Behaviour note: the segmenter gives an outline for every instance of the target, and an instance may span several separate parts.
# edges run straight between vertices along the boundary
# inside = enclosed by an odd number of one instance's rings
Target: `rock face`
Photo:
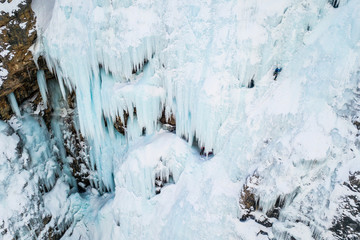
[[[123,113],[124,119],[124,124],[122,121],[120,117],[116,117],[116,119],[114,123],[114,127],[117,131],[123,135],[125,135],[127,125],[127,121],[129,117],[129,114],[128,113],[124,111],[124,115]],[[136,109],[135,107],[134,114],[135,116],[136,114]]]
[[[36,21],[34,13],[31,8],[31,0],[22,0],[19,4],[13,11],[7,12],[2,11],[0,15],[0,99],[0,118],[4,120],[9,119],[12,113],[6,97],[10,93],[14,92],[16,99],[20,103],[38,93],[37,74],[37,67],[33,59],[33,57],[29,49],[35,41],[37,37],[35,26]],[[46,68],[45,60],[39,59],[39,67],[45,70],[46,76],[51,79],[52,75]],[[1,0],[0,3],[5,3],[6,0]],[[13,0],[7,0],[7,3],[11,2]]]
[[[248,177],[246,182],[243,186],[240,195],[239,203],[240,209],[240,221],[245,221],[252,220],[259,224],[259,230],[258,235],[264,235],[268,236],[268,239],[273,239],[272,227],[274,222],[278,221],[280,216],[280,212],[284,206],[286,196],[278,196],[275,203],[271,206],[269,210],[265,211],[263,209],[259,204],[260,200],[259,196],[256,195],[256,189],[261,182],[261,176],[255,174],[249,177]],[[291,235],[287,234],[287,239],[294,239]]]
[[[164,129],[169,131],[174,132],[176,128],[176,120],[174,116],[174,115],[171,114],[169,118],[166,117],[165,110],[163,110],[161,118],[160,117],[159,121]],[[124,124],[122,121],[120,117],[116,117],[116,119],[114,123],[114,127],[117,131],[123,135],[125,135],[127,127],[127,122],[129,117],[129,113],[124,111],[123,115],[124,117]],[[133,115],[136,116],[136,108],[134,108],[134,110]],[[146,131],[146,129],[143,129],[143,131]]]
[[[247,182],[243,186],[240,196],[239,202],[241,213],[240,221],[245,221],[249,219],[252,219],[259,224],[267,228],[272,227],[272,222],[280,217],[273,212],[279,212],[281,208],[280,203],[280,198],[275,204],[268,212],[264,213],[262,208],[259,205],[259,197],[255,193],[255,189],[258,184],[260,180],[258,175],[253,175],[247,179]],[[258,234],[262,234],[266,233],[262,230],[263,231]],[[256,214],[256,211],[259,211],[258,214]]]
[[[4,12],[0,17],[1,33],[0,38],[1,40],[0,45],[2,53],[1,60],[4,68],[8,71],[8,75],[3,77],[2,92],[1,90],[0,96],[6,95],[21,86],[24,81],[31,77],[31,71],[34,65],[31,54],[28,50],[29,48],[34,42],[36,38],[35,21],[35,17],[30,5],[31,1],[27,0],[20,3],[17,10],[13,12]]]
[[[334,232],[334,236],[338,239],[360,239],[360,177],[360,172],[349,173],[349,180],[344,183],[344,188],[347,190],[348,194],[342,197],[338,210],[338,214],[333,221],[333,226],[329,229]]]
[[[35,27],[36,19],[31,7],[31,0],[0,0],[0,5],[14,6],[10,9],[5,7],[1,8],[7,11],[0,11],[0,132],[1,138],[19,142],[13,148],[5,147],[9,152],[13,154],[11,158],[0,158],[0,175],[6,176],[0,180],[0,191],[6,194],[0,196],[0,203],[7,207],[15,198],[20,203],[6,213],[0,208],[0,239],[60,239],[71,223],[72,219],[68,211],[64,211],[64,216],[55,215],[46,209],[46,199],[57,191],[52,191],[55,184],[62,187],[64,191],[62,195],[66,198],[67,191],[77,183],[78,187],[71,191],[82,190],[90,184],[84,164],[86,144],[78,139],[73,126],[72,115],[58,116],[57,112],[60,101],[48,102],[47,106],[43,105],[37,79],[37,73],[39,69],[44,70],[46,80],[54,79],[54,75],[49,71],[43,58],[38,59],[38,67],[34,62],[32,54],[29,48],[36,42],[37,35]],[[14,93],[19,106],[22,105],[23,115],[21,119],[11,118],[13,113],[7,97],[10,93]],[[66,168],[58,149],[66,149],[64,158],[70,159],[70,170]],[[64,131],[62,146],[58,146],[55,137],[57,130]],[[50,184],[40,176],[49,176],[53,173],[54,177]],[[22,126],[20,130],[13,128],[10,124],[18,121]],[[34,135],[30,137],[31,141],[27,142],[26,137],[34,130]],[[55,121],[64,122],[61,129],[56,129],[59,124]],[[71,184],[73,177],[76,181],[75,184]],[[16,186],[14,191],[10,191],[13,185]],[[73,98],[68,101],[73,104]],[[5,122],[1,120],[9,120]]]

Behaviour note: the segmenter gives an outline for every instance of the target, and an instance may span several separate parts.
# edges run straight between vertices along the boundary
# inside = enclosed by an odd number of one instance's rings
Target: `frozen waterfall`
[[[338,210],[339,200],[347,191],[342,187],[351,173],[360,171],[358,131],[353,123],[356,115],[360,65],[360,3],[356,0],[339,1],[317,0],[282,0],[272,1],[250,0],[189,1],[107,0],[34,0],[32,5],[37,17],[38,38],[31,49],[35,59],[44,58],[50,70],[56,75],[57,81],[46,82],[43,71],[39,69],[37,81],[44,105],[52,104],[51,136],[44,133],[41,127],[44,123],[27,113],[21,114],[14,95],[9,95],[9,101],[21,124],[17,133],[24,142],[31,159],[38,159],[39,166],[47,169],[47,175],[41,179],[51,191],[45,194],[44,201],[55,222],[62,218],[69,226],[62,239],[309,239],[336,239],[330,230]],[[84,187],[84,193],[74,193],[71,162],[77,157],[67,155],[74,146],[67,131],[69,127],[63,119],[73,121],[75,136],[90,147],[82,153],[89,161],[91,187]],[[248,188],[252,191],[254,203],[249,213],[242,205],[243,190]],[[160,118],[176,119],[176,131],[170,132]],[[69,108],[67,100],[74,95],[74,109]],[[52,146],[41,142],[52,141],[57,151],[51,151]],[[39,159],[53,159],[47,166]],[[60,159],[60,167],[54,163],[56,157]],[[123,132],[116,128],[117,123]]]

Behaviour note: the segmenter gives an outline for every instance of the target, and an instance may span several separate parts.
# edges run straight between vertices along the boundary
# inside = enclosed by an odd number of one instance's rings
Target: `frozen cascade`
[[[67,225],[80,217],[82,209],[78,206],[81,202],[81,197],[77,194],[73,194],[69,197],[70,189],[68,176],[60,176],[60,173],[64,170],[65,166],[60,167],[57,160],[59,153],[53,138],[49,134],[44,126],[44,122],[39,116],[31,116],[26,112],[20,120],[14,117],[7,123],[0,121],[0,193],[0,224],[1,236],[4,240],[16,238],[21,239],[45,239],[51,236],[57,238],[69,227]],[[30,109],[23,109],[26,111]]]
[[[10,93],[8,96],[8,99],[10,103],[11,107],[13,111],[16,115],[16,116],[21,117],[21,115],[19,107],[15,96],[14,93]]]
[[[44,127],[46,125],[42,119],[36,119],[32,117],[26,113],[21,121],[21,128],[19,131],[20,138],[24,141],[25,145],[30,157],[32,166],[33,168],[37,167],[40,168],[39,172],[43,174],[39,174],[39,182],[43,183],[48,190],[54,186],[56,179],[56,177],[59,173],[59,168],[56,157],[57,147],[50,144],[52,142],[48,133]]]
[[[39,70],[37,73],[37,81],[40,89],[41,97],[42,95],[43,102],[46,107],[47,103],[47,91],[48,93],[44,72],[43,70]]]
[[[67,102],[63,100],[58,82],[54,79],[49,80],[47,84],[44,77],[44,85],[48,84],[49,88],[51,91],[51,97],[50,101],[52,112],[52,116],[50,124],[55,146],[56,146],[56,152],[61,163],[62,172],[64,177],[64,180],[72,187],[76,186],[75,182],[72,176],[68,158],[64,145],[64,141],[65,137],[64,136],[68,130],[65,125],[66,119],[70,113],[68,113],[69,109]],[[41,87],[40,90],[41,93]]]
[[[112,190],[112,197],[96,196],[82,199],[84,206],[95,206],[65,234],[64,239],[86,238],[91,239],[255,239],[260,229],[279,239],[333,238],[328,230],[335,213],[337,199],[341,194],[335,191],[346,179],[350,170],[360,170],[356,160],[360,157],[355,135],[356,131],[343,107],[351,101],[344,94],[358,88],[358,78],[352,77],[359,68],[360,7],[356,0],[342,1],[336,9],[326,0],[304,1],[283,0],[267,3],[259,0],[233,1],[125,1],[93,0],[66,1],[54,0],[50,13],[35,9],[37,15],[51,15],[49,24],[40,31],[40,37],[33,49],[34,57],[44,56],[49,68],[57,75],[63,99],[71,90],[75,92],[80,133],[85,136],[90,146],[90,159],[99,179],[92,184],[102,191]],[[260,177],[254,189],[263,213],[271,210],[279,197],[284,201],[283,209],[270,230],[251,221],[240,223],[239,192],[247,177],[255,174]],[[176,117],[176,135],[161,131],[158,122],[164,109],[167,118],[172,114]],[[114,130],[113,124],[118,116],[127,126],[125,137]],[[214,158],[201,158],[193,143],[215,153]],[[156,194],[156,182],[158,178],[172,184],[165,184],[160,194]],[[283,69],[277,81],[273,81],[273,72],[276,66]],[[245,88],[253,78],[256,86],[251,89]]]
[[[104,121],[112,123],[118,115],[123,120],[123,111],[130,113],[130,120],[135,107],[140,130],[145,127],[148,134],[153,132],[164,107],[168,116],[173,112],[177,121],[177,135],[188,139],[190,146],[195,136],[200,146],[210,151],[219,152],[222,148],[224,140],[219,135],[222,125],[229,115],[236,114],[238,94],[242,94],[242,89],[253,76],[260,80],[269,74],[274,63],[286,64],[289,60],[304,36],[302,27],[296,28],[291,41],[285,36],[269,32],[269,27],[275,27],[275,31],[288,31],[294,22],[302,26],[306,22],[315,26],[318,19],[311,16],[324,7],[327,1],[319,1],[305,8],[299,3],[289,11],[284,1],[274,8],[269,17],[286,9],[286,15],[292,16],[292,11],[301,8],[304,13],[301,17],[283,18],[284,23],[277,26],[279,19],[275,18],[264,26],[259,26],[264,19],[257,16],[256,7],[262,14],[268,6],[256,2],[243,4],[231,2],[225,6],[231,10],[228,17],[221,11],[225,7],[223,3],[205,4],[202,12],[198,13],[199,5],[193,7],[192,12],[182,7],[182,2],[176,4],[136,2],[128,8],[111,1],[92,1],[88,4],[81,1],[76,3],[55,1],[51,20],[34,50],[34,56],[44,55],[50,69],[56,72],[61,86],[65,83],[70,90],[75,89],[81,132],[95,141],[100,142],[113,130],[106,130]],[[140,75],[132,74],[133,69],[143,68],[144,59],[149,61]],[[240,34],[230,24],[233,20],[237,28],[245,30]],[[240,19],[236,12],[250,12]],[[255,17],[254,25],[243,24]],[[174,16],[188,20],[185,22],[176,20]],[[270,45],[276,45],[270,53]],[[62,28],[55,27],[62,22]],[[246,41],[246,39],[256,39],[256,41]],[[64,97],[66,91],[61,87]],[[85,11],[93,14],[84,15]],[[227,48],[234,50],[225,52]],[[234,61],[224,61],[229,58]]]

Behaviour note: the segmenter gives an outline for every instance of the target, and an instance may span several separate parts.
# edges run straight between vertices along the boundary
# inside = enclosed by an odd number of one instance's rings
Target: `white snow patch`
[[[13,0],[10,2],[6,1],[0,5],[0,12],[4,12],[10,15],[11,17],[17,10],[21,9],[19,7],[20,4],[25,4],[26,2],[26,0]]]

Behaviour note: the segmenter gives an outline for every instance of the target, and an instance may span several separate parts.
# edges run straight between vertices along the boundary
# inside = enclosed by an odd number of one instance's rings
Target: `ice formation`
[[[39,70],[37,73],[37,80],[40,90],[40,91],[43,101],[44,104],[47,105],[47,91],[48,93],[46,81],[45,77],[44,72],[43,70]]]
[[[25,111],[21,114],[14,95],[8,96],[21,127],[12,126],[24,143],[33,165],[42,169],[44,174],[38,178],[49,191],[44,197],[44,210],[53,216],[51,224],[68,224],[62,239],[292,239],[336,239],[330,230],[341,198],[345,193],[342,184],[348,180],[349,172],[360,171],[357,129],[352,123],[359,119],[357,99],[360,73],[360,5],[357,0],[338,1],[318,0],[311,1],[283,0],[268,2],[258,0],[182,1],[110,0],[34,0],[32,5],[37,17],[38,40],[31,49],[35,58],[44,57],[49,69],[56,74],[58,82],[51,80],[47,84],[42,70],[38,70],[38,84],[44,104],[52,104],[51,136],[46,133],[43,120],[35,118]],[[68,127],[63,119],[73,121],[78,138],[83,136],[90,147],[88,153],[92,187],[81,194],[73,192],[76,184],[71,176],[70,158],[65,149]],[[243,184],[251,185],[257,198],[257,219],[239,220],[244,213],[238,204]],[[281,208],[278,218],[272,218],[271,228],[255,222],[281,204]],[[176,121],[176,134],[163,129],[159,120],[164,113],[167,119],[174,115]],[[126,126],[125,135],[121,134],[113,127],[118,118]],[[71,110],[65,100],[75,92],[76,108]],[[17,142],[17,135],[6,135],[1,138]],[[277,67],[282,68],[275,81],[273,74]],[[215,155],[200,156],[200,149]],[[0,162],[0,171],[7,164]],[[66,148],[72,149],[71,141]],[[60,158],[61,167],[56,164]],[[252,176],[256,183],[249,181]]]
[[[11,92],[8,96],[8,99],[10,103],[12,109],[15,114],[20,117],[21,115],[20,111],[15,95],[12,93]]]

